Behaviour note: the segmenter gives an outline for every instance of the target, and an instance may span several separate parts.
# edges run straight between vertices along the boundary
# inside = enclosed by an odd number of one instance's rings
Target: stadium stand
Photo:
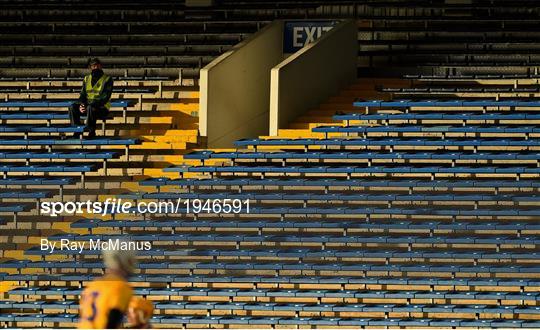
[[[416,328],[420,327],[477,328],[540,328],[540,222],[540,103],[538,97],[538,8],[533,1],[446,2],[440,1],[223,1],[212,9],[187,9],[181,1],[70,2],[71,6],[50,10],[57,3],[19,0],[1,4],[0,97],[0,221],[2,231],[0,269],[0,324],[5,327],[73,327],[77,321],[79,295],[85,284],[104,271],[98,251],[48,253],[39,248],[40,239],[83,241],[118,237],[154,243],[152,250],[139,252],[139,270],[130,280],[137,294],[154,302],[153,327],[280,328],[346,327],[353,328]],[[273,136],[246,137],[227,150],[206,150],[197,138],[198,72],[202,66],[272,20],[281,18],[355,18],[359,29],[358,81]],[[107,213],[102,218],[89,214],[53,218],[36,215],[36,201],[76,201],[111,197],[129,201],[174,201],[179,199],[250,199],[250,213],[214,214],[187,212],[184,205],[173,212],[153,215]],[[67,126],[67,103],[77,95],[87,56],[99,56],[115,80],[113,109],[96,140],[69,139],[68,135],[81,129]]]

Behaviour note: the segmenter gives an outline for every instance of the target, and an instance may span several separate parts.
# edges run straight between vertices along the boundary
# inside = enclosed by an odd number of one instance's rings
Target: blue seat
[[[0,120],[20,120],[24,119],[33,120],[65,120],[69,119],[69,113],[43,112],[35,112],[15,111],[10,111],[6,112],[0,112]]]
[[[40,165],[18,166],[5,166],[7,165],[0,166],[0,172],[89,172],[94,170],[97,166],[96,164],[88,165],[84,165],[53,165],[49,166],[45,165]]]
[[[155,303],[155,307],[158,309],[171,310],[181,310],[186,309],[186,305],[188,305],[188,303],[179,301],[178,302],[174,301],[176,302],[161,302]],[[212,308],[212,306],[209,307]],[[209,304],[211,303],[206,303]]]
[[[278,317],[268,317],[266,318],[251,318],[248,322],[249,324],[256,325],[268,325],[279,324],[282,318]]]
[[[38,191],[34,192],[30,191],[12,191],[10,192],[0,192],[0,199],[39,199],[46,198],[54,196],[54,193],[50,191]]]
[[[15,303],[15,306],[17,306],[17,302],[7,301],[0,301],[0,310],[6,309],[10,309],[15,308],[17,307],[13,307]]]
[[[0,179],[0,185],[58,185],[60,186],[73,184],[76,181],[72,178],[68,177],[64,178],[60,177],[56,178],[44,177],[14,177],[10,178]]]
[[[400,326],[413,327],[425,327],[429,326],[432,319],[427,318],[424,318],[420,319],[408,319],[400,320],[399,323]]]
[[[62,309],[60,310],[74,309],[78,308],[78,302],[76,301],[51,301],[53,302],[48,301],[50,302],[45,302],[41,304],[40,308],[47,309]]]
[[[310,324],[311,318],[301,317],[298,318],[290,319],[283,318],[279,320],[279,324],[288,325],[306,325]]]
[[[492,325],[492,320],[480,319],[478,320],[462,320],[460,324],[461,326],[466,327],[477,327],[482,328],[484,327],[493,328],[491,327],[495,328],[497,327]]]
[[[435,327],[441,327],[446,328],[457,327],[461,326],[461,319],[432,319],[429,324],[430,326]]]
[[[539,328],[540,326],[540,321],[532,320],[523,320],[521,323],[521,327],[524,328]],[[499,325],[495,322],[491,324]]]
[[[110,159],[118,156],[118,152],[113,152],[104,151],[100,152],[52,152],[48,153],[40,152],[0,152],[0,159]]]
[[[219,322],[219,324],[249,324],[249,320],[251,320],[251,317],[244,317],[238,316],[236,317],[220,317]]]
[[[324,318],[318,319],[314,318],[309,321],[310,326],[311,325],[320,326],[337,326],[341,320],[341,318]]]
[[[7,213],[14,213],[23,212],[28,210],[31,208],[27,205],[0,205],[0,212]]]
[[[165,315],[161,316],[161,314],[158,319],[155,315],[153,318],[153,321],[157,320],[159,323],[164,324],[190,324],[193,317],[189,316],[183,316],[177,315],[173,316],[169,315]],[[192,322],[195,323],[197,322]]]
[[[23,125],[0,125],[0,133],[15,133],[19,132],[30,133],[76,133],[74,132],[82,133],[84,130],[84,126],[45,126]]]

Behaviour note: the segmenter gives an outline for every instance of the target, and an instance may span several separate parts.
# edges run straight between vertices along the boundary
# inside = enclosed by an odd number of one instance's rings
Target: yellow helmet
[[[102,250],[103,258],[105,267],[111,269],[117,269],[123,271],[128,275],[132,275],[135,271],[137,266],[136,254],[134,250],[126,249],[122,249],[121,246],[129,246],[130,242],[122,240],[118,240],[116,245],[106,249]]]

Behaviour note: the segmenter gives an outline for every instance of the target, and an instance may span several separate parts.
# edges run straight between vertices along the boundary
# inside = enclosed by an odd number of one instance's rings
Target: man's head
[[[136,256],[135,252],[131,250],[112,249],[103,250],[103,258],[104,262],[107,272],[116,274],[122,276],[126,278],[133,274],[137,266]],[[120,246],[124,245],[129,247],[129,242],[121,241],[119,245]]]
[[[102,65],[99,59],[99,58],[94,57],[96,58],[92,58],[88,59],[88,68],[91,70],[102,69]]]

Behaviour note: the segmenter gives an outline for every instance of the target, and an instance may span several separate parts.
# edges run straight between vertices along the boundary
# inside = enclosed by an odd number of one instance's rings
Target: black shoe
[[[86,139],[93,139],[97,136],[96,135],[95,131],[90,131],[88,134]]]

